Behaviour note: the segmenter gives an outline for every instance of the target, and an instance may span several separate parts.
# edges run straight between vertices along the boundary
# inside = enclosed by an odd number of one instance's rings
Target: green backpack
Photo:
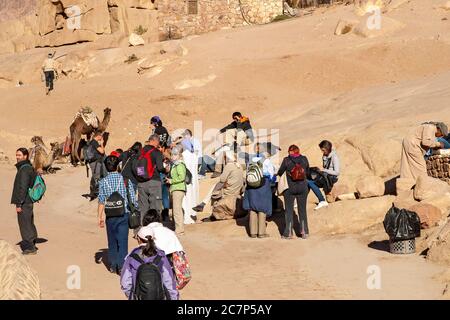
[[[40,174],[36,174],[33,184],[28,190],[28,194],[31,199],[33,203],[38,202],[42,199],[46,191],[46,185],[44,180]]]

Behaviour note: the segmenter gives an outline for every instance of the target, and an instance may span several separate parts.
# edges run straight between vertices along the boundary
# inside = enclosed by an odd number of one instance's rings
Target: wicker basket
[[[393,240],[391,238],[389,242],[390,246],[390,253],[395,254],[411,254],[415,253],[416,249],[415,238],[407,240]]]

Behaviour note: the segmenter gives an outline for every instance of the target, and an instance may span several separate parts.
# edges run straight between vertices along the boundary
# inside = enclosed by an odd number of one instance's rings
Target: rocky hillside
[[[0,0],[0,22],[19,18],[28,14],[34,10],[36,5],[36,0],[13,0],[15,1],[7,0]]]

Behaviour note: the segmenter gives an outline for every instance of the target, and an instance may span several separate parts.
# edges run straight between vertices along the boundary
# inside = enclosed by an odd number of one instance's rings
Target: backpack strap
[[[143,259],[135,252],[134,252],[130,254],[131,259],[132,258],[141,264],[144,264],[145,263]]]
[[[152,261],[154,262],[151,262],[157,266],[159,266],[160,262],[161,264],[162,257],[160,255],[156,255],[158,256]]]

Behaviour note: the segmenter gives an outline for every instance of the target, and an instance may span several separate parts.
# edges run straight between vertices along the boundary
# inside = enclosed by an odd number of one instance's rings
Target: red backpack
[[[302,181],[306,180],[306,174],[304,169],[302,165],[299,163],[294,162],[291,158],[289,158],[294,164],[294,168],[291,170],[289,174],[292,180],[292,181],[296,182],[298,181]]]
[[[140,155],[135,162],[133,168],[133,172],[138,182],[145,182],[149,181],[152,177],[154,173],[155,169],[153,162],[151,158],[151,153],[157,149],[154,148],[146,152],[142,149]]]

